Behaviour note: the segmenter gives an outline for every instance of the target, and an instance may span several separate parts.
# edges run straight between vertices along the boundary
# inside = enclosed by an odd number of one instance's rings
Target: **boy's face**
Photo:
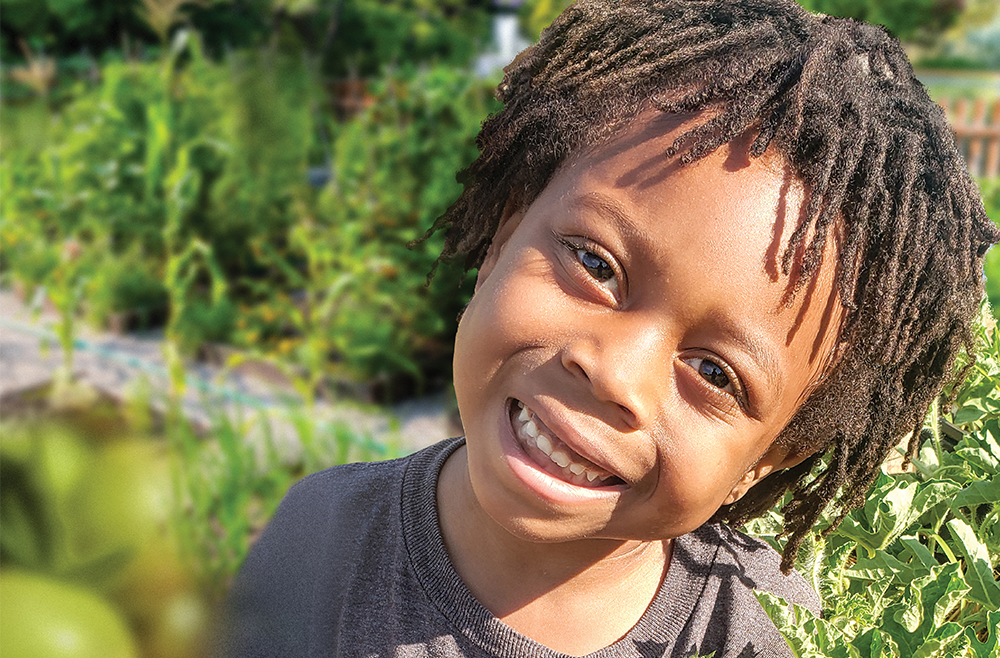
[[[773,470],[789,466],[804,458],[772,444],[822,372],[835,341],[840,306],[832,290],[833,258],[828,255],[817,280],[786,305],[790,278],[780,274],[780,256],[800,218],[803,195],[800,184],[775,161],[747,160],[745,142],[737,142],[692,165],[681,167],[662,155],[678,132],[678,118],[646,115],[625,134],[566,163],[530,207],[512,214],[501,226],[479,274],[477,292],[461,320],[455,352],[455,388],[467,438],[469,476],[479,505],[497,522],[516,535],[536,541],[563,541],[587,537],[651,540],[676,537],[693,530]]]

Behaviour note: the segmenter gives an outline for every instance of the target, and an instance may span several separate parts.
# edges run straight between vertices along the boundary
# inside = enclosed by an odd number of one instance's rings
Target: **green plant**
[[[234,414],[222,411],[212,414],[210,428],[203,434],[178,415],[169,425],[171,445],[177,460],[175,473],[181,494],[178,506],[177,529],[183,546],[209,590],[217,597],[223,596],[243,561],[253,540],[270,519],[288,488],[305,475],[336,464],[389,458],[395,455],[391,448],[360,435],[345,424],[323,422],[314,414],[303,414],[291,405],[284,416],[269,416],[262,412],[249,417],[240,411]],[[275,427],[291,421],[297,445],[280,444],[273,434]]]
[[[977,658],[1000,657],[1000,585],[996,571],[1000,565],[1000,395],[1000,333],[985,307],[979,332],[979,355],[966,382],[956,391],[954,408],[941,415],[937,405],[932,409],[914,473],[883,473],[870,490],[866,504],[848,515],[838,528],[824,537],[818,533],[800,554],[797,566],[822,596],[825,611],[822,619],[764,593],[757,595],[797,656],[892,657],[968,656]],[[781,516],[777,508],[767,517],[749,528],[780,546],[773,533]]]
[[[488,35],[487,15],[483,10],[485,3],[465,0],[344,0],[330,7],[319,6],[314,18],[326,17],[327,33],[312,41],[311,51],[318,51],[322,59],[324,73],[335,76],[359,75],[374,76],[381,74],[386,67],[429,62],[463,67],[474,55],[477,43]]]
[[[69,383],[72,377],[72,368],[75,345],[76,323],[85,294],[90,266],[89,257],[93,254],[85,254],[82,245],[75,240],[69,239],[63,243],[59,262],[47,280],[44,290],[47,299],[55,308],[58,314],[55,331],[63,356],[63,363],[54,376],[57,385],[56,390]]]
[[[410,247],[460,193],[453,175],[475,157],[475,136],[482,119],[493,107],[487,87],[466,73],[436,67],[411,78],[388,77],[373,87],[375,102],[367,112],[340,127],[333,144],[333,180],[303,214],[314,218],[309,239],[325,246],[323,271],[314,272],[316,290],[343,285],[335,313],[326,324],[339,342],[336,355],[346,371],[368,378],[407,372],[419,379],[418,373],[447,372],[455,318],[471,292],[468,286],[460,289],[453,271],[444,270],[428,287],[426,278],[440,252],[443,237],[436,236]],[[317,260],[306,253],[301,239],[288,239],[287,262]],[[345,273],[353,279],[342,284]]]
[[[882,0],[878,2],[868,2],[864,0],[798,0],[802,5],[811,11],[837,16],[849,17],[884,26],[899,39],[904,40],[927,36],[941,31],[954,23],[963,8],[961,4],[945,0]]]
[[[114,313],[136,313],[138,325],[148,327],[153,319],[164,314],[167,306],[168,296],[162,280],[162,275],[155,270],[154,260],[144,255],[139,246],[135,246],[121,255],[106,254],[96,264],[88,282],[85,301],[87,317],[92,323],[101,326],[106,325]]]
[[[838,16],[850,17],[872,23],[883,25],[899,38],[904,40],[915,37],[925,37],[930,33],[939,32],[953,23],[963,8],[961,4],[944,0],[882,0],[875,2],[864,0],[798,0],[807,10]],[[570,4],[572,0],[529,0],[522,8],[522,20],[529,34],[536,36],[564,9]]]
[[[994,247],[986,254],[984,266],[986,278],[986,290],[989,301],[996,317],[1000,318],[1000,249]],[[987,214],[997,226],[1000,226],[1000,178],[980,180],[980,185]]]
[[[48,281],[59,266],[60,258],[58,245],[51,244],[41,236],[35,235],[24,226],[2,221],[0,225],[0,252],[2,256],[0,263],[0,270],[6,280],[10,280],[23,287],[23,292],[28,296],[40,285]]]
[[[7,191],[0,200],[4,277],[35,285],[48,282],[55,269],[50,245],[71,237],[88,253],[99,252],[91,277],[91,317],[100,320],[145,292],[159,302],[165,289],[171,298],[168,331],[182,352],[191,353],[200,341],[233,338],[257,352],[256,339],[267,338],[263,352],[291,357],[296,365],[315,371],[315,359],[332,359],[327,369],[345,377],[411,386],[447,378],[454,319],[470,293],[446,267],[429,287],[424,284],[443,242],[439,235],[408,249],[459,194],[453,175],[475,157],[474,140],[481,120],[494,106],[488,85],[461,71],[440,67],[418,73],[392,74],[369,85],[374,105],[347,123],[318,125],[316,117],[327,101],[314,71],[274,48],[257,53],[235,53],[220,65],[204,57],[198,38],[181,32],[158,62],[108,63],[97,88],[81,88],[37,141],[14,141],[0,159],[0,180]],[[323,303],[325,337],[307,335],[317,323],[317,295],[335,285],[344,288],[335,304]],[[327,162],[335,176],[319,193],[306,185],[307,166]],[[314,296],[312,318],[297,323],[291,311],[303,294]],[[272,322],[256,312],[235,314],[232,308],[276,309],[282,322]],[[146,261],[129,273],[123,264],[140,258]],[[232,303],[219,301],[222,288]],[[336,283],[348,271],[352,281]],[[147,275],[161,277],[159,287]]]

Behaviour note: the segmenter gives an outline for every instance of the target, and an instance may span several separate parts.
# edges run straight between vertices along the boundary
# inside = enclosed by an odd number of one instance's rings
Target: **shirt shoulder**
[[[821,614],[822,608],[821,599],[811,585],[797,572],[793,570],[787,574],[780,571],[781,555],[766,542],[721,524],[714,524],[709,527],[718,534],[720,545],[717,561],[720,565],[729,564],[735,567],[752,590],[765,591],[805,608],[817,615]]]
[[[821,611],[821,599],[800,574],[793,572],[784,575],[780,568],[781,556],[765,542],[719,524],[706,524],[683,538],[675,546],[675,554],[671,562],[671,571],[676,566],[680,568],[685,580],[698,584],[698,596],[670,654],[671,658],[684,658],[697,654],[706,655],[714,652],[715,658],[744,658],[751,656],[770,658],[790,658],[793,654],[755,596],[754,591],[766,591],[805,608],[818,615]]]
[[[229,658],[254,656],[309,656],[317,646],[334,646],[343,634],[337,620],[358,607],[356,599],[386,587],[380,580],[405,577],[406,553],[403,543],[401,512],[405,474],[442,449],[439,444],[419,453],[395,460],[340,465],[307,476],[290,488],[275,514],[249,552],[230,590],[215,654]]]

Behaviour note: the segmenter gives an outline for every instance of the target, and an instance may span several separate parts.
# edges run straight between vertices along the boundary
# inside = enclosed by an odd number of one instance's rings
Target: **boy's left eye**
[[[708,358],[695,356],[682,359],[697,372],[701,379],[711,386],[738,398],[741,393],[739,383],[727,368]]]

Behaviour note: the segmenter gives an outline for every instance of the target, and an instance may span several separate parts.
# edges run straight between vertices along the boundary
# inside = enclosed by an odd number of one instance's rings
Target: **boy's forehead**
[[[604,205],[609,216],[620,216],[627,222],[629,216],[637,212],[655,212],[661,207],[664,211],[661,221],[670,221],[669,211],[675,209],[681,199],[694,204],[707,221],[699,227],[705,240],[748,242],[754,232],[767,234],[767,248],[761,252],[761,265],[774,282],[779,279],[781,259],[792,233],[805,219],[806,188],[786,158],[772,148],[759,157],[751,158],[748,152],[755,135],[752,131],[739,136],[702,159],[684,165],[679,154],[667,158],[666,153],[680,134],[708,120],[706,115],[680,115],[649,111],[638,117],[626,128],[607,140],[581,150],[569,158],[550,184],[569,204]],[[726,220],[734,214],[743,220],[735,224]],[[664,194],[672,190],[680,199]]]

